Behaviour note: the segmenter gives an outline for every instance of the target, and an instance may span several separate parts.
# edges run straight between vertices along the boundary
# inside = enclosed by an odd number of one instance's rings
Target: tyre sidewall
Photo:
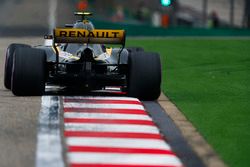
[[[16,48],[23,47],[30,47],[30,46],[25,44],[21,44],[13,43],[14,44],[10,44],[8,48],[7,48],[5,60],[4,78],[4,84],[6,88],[7,89],[11,89],[11,81],[12,69],[13,63],[14,53],[16,49]]]
[[[128,94],[129,96],[136,97],[142,100],[156,100],[159,96],[161,91],[160,86],[161,88],[161,67],[160,58],[158,54],[157,53],[153,53],[137,52],[138,53],[134,53],[130,54],[128,63],[129,67],[128,86]]]
[[[45,87],[45,76],[46,72],[45,68],[46,64],[46,55],[44,51],[39,49],[29,48],[17,48],[14,54],[12,73],[12,83],[11,88],[14,95],[24,96],[33,95],[41,95],[44,93]]]

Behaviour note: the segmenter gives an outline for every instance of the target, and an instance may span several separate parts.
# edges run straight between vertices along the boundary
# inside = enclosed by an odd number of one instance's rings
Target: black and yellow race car
[[[23,96],[44,95],[47,86],[52,85],[60,86],[67,90],[73,90],[82,95],[88,92],[92,92],[98,90],[104,90],[108,87],[115,87],[120,89],[123,94],[143,100],[154,100],[158,98],[160,94],[161,78],[161,64],[159,54],[146,52],[141,48],[125,48],[126,34],[124,30],[114,30],[94,29],[92,22],[85,18],[92,13],[84,12],[76,12],[75,15],[81,16],[82,19],[71,25],[67,25],[63,28],[55,28],[52,35],[45,35],[46,41],[51,41],[51,45],[37,46],[31,46],[24,44],[13,44],[9,45],[6,54],[4,82],[6,88],[11,90],[15,96]],[[107,45],[115,46],[120,44],[120,47],[114,48],[107,47]]]

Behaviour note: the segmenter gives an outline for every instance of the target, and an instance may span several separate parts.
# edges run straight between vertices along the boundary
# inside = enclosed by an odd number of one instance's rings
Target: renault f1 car
[[[75,15],[81,16],[82,19],[71,25],[67,25],[63,28],[55,28],[52,35],[45,35],[45,39],[53,41],[50,46],[31,46],[24,44],[13,44],[9,45],[6,54],[4,82],[6,88],[11,90],[15,96],[23,96],[44,95],[46,86],[53,85],[76,90],[81,94],[97,90],[102,90],[109,86],[119,87],[123,93],[129,96],[138,98],[142,100],[154,100],[158,98],[160,94],[161,78],[161,64],[159,54],[146,52],[141,48],[125,48],[126,34],[124,30],[114,30],[94,29],[92,22],[85,18],[91,15],[91,13],[85,12],[75,12]],[[114,48],[107,47],[107,45],[115,46],[120,44],[120,47]]]

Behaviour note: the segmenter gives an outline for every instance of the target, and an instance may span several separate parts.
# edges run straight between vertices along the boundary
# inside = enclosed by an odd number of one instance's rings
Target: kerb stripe
[[[70,164],[70,167],[183,167],[183,166],[167,165],[130,165],[114,164],[89,164],[85,163],[87,164]]]
[[[77,96],[73,97],[63,97],[64,123],[64,129],[65,143],[67,146],[67,159],[69,167],[182,167],[182,163],[176,156],[161,134],[159,130],[149,114],[145,110],[144,106],[137,98],[121,97],[92,97]]]
[[[169,145],[164,142],[166,141],[162,140],[149,139],[127,138],[114,138],[90,137],[68,137],[65,142],[68,146],[82,146],[101,147],[113,147],[128,148],[147,149],[156,149],[169,150],[171,149]]]
[[[99,113],[88,113],[70,112],[66,112],[68,113],[64,113],[64,118],[86,118],[91,119],[89,118],[96,119],[116,119],[129,120],[127,119],[134,120],[145,120],[152,121],[152,119],[147,115],[143,115],[127,114],[115,114]]]
[[[111,104],[107,103],[103,104],[96,103],[98,104],[86,103],[79,103],[72,102],[68,103],[65,103],[63,104],[65,108],[69,107],[73,108],[71,107],[78,108],[93,108],[97,109],[95,108],[104,109],[130,109],[145,110],[143,106],[142,105],[132,104]]]
[[[142,133],[129,133],[123,132],[125,133],[119,132],[105,132],[81,131],[65,131],[64,134],[65,137],[92,137],[109,138],[130,138],[147,139],[158,139],[162,140],[162,136],[160,134]]]
[[[147,114],[144,110],[128,109],[103,109],[87,108],[77,108],[69,107],[65,107],[64,110],[64,112],[78,112],[95,113],[103,113],[120,114],[134,114],[143,115],[147,115]]]
[[[141,105],[141,102],[140,101],[136,101],[132,100],[134,101],[130,100],[132,101],[126,100],[127,101],[123,100],[100,100],[96,99],[98,100],[86,99],[64,99],[64,102],[71,102],[86,103],[102,104],[136,104]]]
[[[140,125],[144,125],[155,126],[153,122],[154,121],[148,120],[129,120],[113,119],[99,119],[83,118],[65,118],[64,121],[66,123],[92,123],[109,124],[129,124]]]
[[[154,149],[147,149],[129,148],[111,147],[99,147],[81,146],[69,146],[68,149],[69,152],[91,152],[108,153],[120,153],[137,154],[158,154],[171,155],[175,155],[172,151],[168,150]]]
[[[85,163],[92,164],[90,163],[97,164],[107,164],[105,163],[114,164],[124,164],[129,165],[133,164],[140,165],[146,165],[144,164],[151,165],[166,165],[179,166],[182,164],[181,163],[176,157],[172,155],[152,154],[135,154],[115,153],[109,153],[111,154],[103,153],[99,153],[85,152],[81,153],[77,152],[68,152],[67,156],[71,162],[77,164]]]
[[[100,97],[96,96],[94,97],[78,96],[67,96],[63,98],[66,99],[80,99],[95,100],[118,100],[133,101],[139,101],[138,99],[129,97],[110,97],[106,96],[108,97],[98,96]]]
[[[153,133],[157,134],[159,133],[159,129],[155,126],[142,125],[124,124],[109,124],[91,123],[83,123],[85,124],[79,123],[65,123],[65,130],[70,131],[87,131],[106,132],[119,132],[140,133]]]
[[[118,165],[114,164],[76,164],[72,163],[74,164],[70,164],[70,167],[183,167],[183,166],[167,165],[128,165],[116,164]]]

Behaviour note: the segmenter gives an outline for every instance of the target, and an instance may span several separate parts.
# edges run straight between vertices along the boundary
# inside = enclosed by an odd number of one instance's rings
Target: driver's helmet
[[[87,46],[89,48],[94,51],[93,52],[94,56],[97,56],[103,53],[101,46],[98,44],[94,44],[86,46],[81,44],[69,44],[67,50],[68,51],[72,53],[77,55],[83,51]],[[74,24],[73,28],[82,29],[84,29],[89,31],[94,30],[94,25],[89,21],[85,21],[81,22],[78,22]]]
[[[94,27],[92,23],[88,21],[89,22],[78,22],[74,24],[73,28],[84,29],[88,30],[89,31],[94,30]]]

